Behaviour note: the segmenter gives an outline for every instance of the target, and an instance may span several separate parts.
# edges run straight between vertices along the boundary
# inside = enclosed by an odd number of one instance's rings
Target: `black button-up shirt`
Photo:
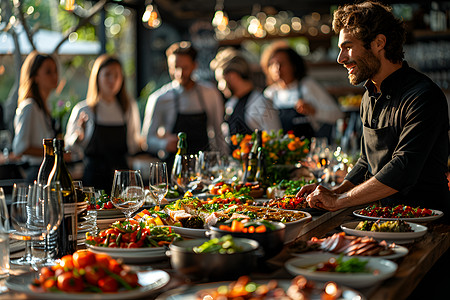
[[[365,85],[366,91],[363,97],[360,109],[360,114],[364,130],[361,142],[361,156],[346,178],[354,184],[359,184],[372,176],[382,183],[395,189],[399,192],[382,201],[384,205],[391,205],[402,204],[442,210],[448,215],[450,211],[450,194],[446,175],[449,152],[449,121],[446,97],[437,85],[432,82],[429,78],[410,67],[405,61],[402,67],[387,77],[381,84],[381,93],[376,94],[376,89],[371,81],[367,81]]]

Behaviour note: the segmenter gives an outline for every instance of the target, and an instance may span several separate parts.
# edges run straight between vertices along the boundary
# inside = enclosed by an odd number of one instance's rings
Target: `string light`
[[[162,25],[162,20],[158,10],[156,6],[153,2],[154,1],[150,0],[146,6],[146,9],[142,17],[142,21],[147,28],[153,29],[157,28]]]
[[[212,25],[213,25],[215,29],[222,32],[227,31],[229,22],[229,19],[227,13],[223,11],[224,7],[224,0],[217,0],[216,3],[215,9],[215,13],[212,21]]]
[[[75,6],[75,0],[61,0],[60,3],[64,8],[67,11],[73,11]]]

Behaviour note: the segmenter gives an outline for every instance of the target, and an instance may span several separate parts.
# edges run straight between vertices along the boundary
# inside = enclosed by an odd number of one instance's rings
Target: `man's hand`
[[[337,200],[340,195],[320,185],[318,185],[313,192],[308,195],[306,199],[310,207],[315,208],[323,209],[331,211],[335,211],[341,208],[337,204]]]
[[[298,113],[306,115],[315,115],[316,111],[315,107],[309,103],[308,103],[301,99],[299,99],[296,104],[295,108]]]
[[[313,184],[310,184],[302,186],[298,193],[297,192],[296,197],[305,197],[312,193],[316,188],[319,185],[315,183],[311,183]]]

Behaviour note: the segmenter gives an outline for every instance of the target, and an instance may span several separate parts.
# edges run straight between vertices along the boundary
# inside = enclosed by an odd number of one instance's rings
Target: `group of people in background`
[[[188,153],[210,150],[216,150],[228,155],[230,148],[229,138],[236,134],[251,134],[255,129],[292,131],[299,137],[310,138],[320,131],[322,126],[333,126],[337,119],[344,117],[335,100],[315,81],[306,75],[305,63],[300,55],[286,45],[274,44],[264,53],[261,65],[267,77],[268,86],[264,91],[256,86],[252,77],[254,70],[243,54],[238,50],[231,48],[221,49],[211,63],[217,84],[195,80],[193,75],[197,65],[197,51],[189,41],[173,43],[166,52],[168,70],[172,80],[150,95],[145,108],[145,114],[142,125],[137,103],[126,90],[125,77],[121,63],[114,55],[104,54],[96,59],[90,74],[86,99],[76,104],[73,108],[67,124],[64,138],[66,148],[70,150],[72,160],[84,160],[83,183],[107,190],[111,188],[114,170],[128,168],[127,157],[144,151],[168,163],[170,170],[177,147],[177,133],[182,131],[187,133]],[[18,106],[14,123],[15,133],[13,143],[13,152],[27,162],[27,181],[32,182],[35,178],[42,159],[42,139],[55,136],[57,132],[47,103],[50,93],[58,86],[58,65],[54,57],[33,51],[25,60],[21,72]]]
[[[251,66],[239,50],[227,49],[220,50],[211,64],[218,85],[194,80],[197,52],[189,41],[183,41],[171,45],[166,52],[168,68],[172,81],[151,94],[147,102],[142,126],[136,102],[126,91],[123,69],[118,59],[109,55],[102,55],[95,62],[90,76],[87,97],[73,108],[65,136],[66,145],[74,155],[80,154],[85,164],[83,183],[110,191],[114,169],[127,167],[127,156],[143,151],[169,162],[169,169],[177,148],[177,132],[187,132],[188,153],[196,153],[201,150],[217,150],[226,155],[230,149],[227,140],[234,134],[249,134],[256,129],[293,131],[296,136],[308,138],[329,132],[336,120],[344,116],[335,101],[317,82],[308,76],[303,58],[286,45],[273,44],[261,57],[261,66],[267,78],[267,87],[262,91],[253,84]],[[363,128],[360,157],[342,185],[329,190],[322,186],[312,185],[300,190],[311,206],[331,210],[382,199],[391,200],[390,204],[401,203],[428,206],[450,212],[450,202],[446,176],[449,151],[449,125],[446,98],[440,88],[428,78],[409,67],[404,58],[403,47],[405,31],[402,21],[395,18],[388,7],[372,1],[344,6],[335,11],[333,26],[339,37],[340,52],[337,61],[347,69],[350,83],[355,85],[365,82],[366,91],[363,97],[360,112]],[[28,178],[35,179],[42,156],[42,139],[56,135],[47,104],[49,94],[58,84],[58,71],[56,61],[50,56],[32,52],[24,62],[21,72],[18,106],[14,122],[15,128],[13,151],[29,163]],[[224,104],[223,95],[228,98]]]

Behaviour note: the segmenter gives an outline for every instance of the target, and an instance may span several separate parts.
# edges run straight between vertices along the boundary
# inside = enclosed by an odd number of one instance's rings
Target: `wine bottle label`
[[[76,215],[77,209],[77,204],[75,203],[65,203],[64,206],[64,219],[66,220],[66,224],[70,225],[71,230],[67,230],[68,238],[69,241],[73,241],[76,240],[77,224],[77,219]]]

